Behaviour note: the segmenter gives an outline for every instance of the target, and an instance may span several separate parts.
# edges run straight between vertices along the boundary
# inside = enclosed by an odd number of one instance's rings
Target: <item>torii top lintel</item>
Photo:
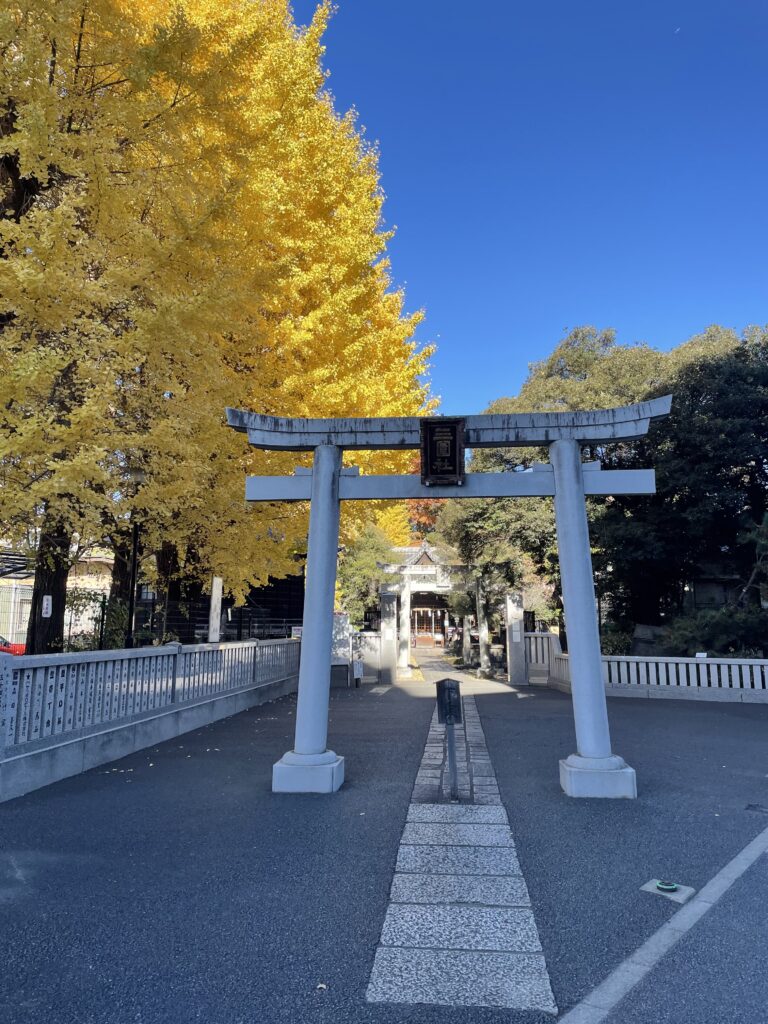
[[[604,410],[565,412],[540,412],[516,414],[485,414],[465,417],[465,441],[468,448],[540,446],[562,439],[573,439],[586,443],[602,443],[642,436],[647,433],[651,421],[667,415],[671,407],[671,394],[632,405]],[[420,417],[384,418],[289,418],[268,416],[242,410],[227,408],[227,425],[240,432],[247,433],[249,442],[253,447],[268,450],[307,451],[324,444],[335,445],[343,449],[372,450],[416,449],[420,447]]]

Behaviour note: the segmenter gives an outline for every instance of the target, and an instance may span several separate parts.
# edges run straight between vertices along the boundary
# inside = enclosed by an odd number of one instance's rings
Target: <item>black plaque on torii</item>
[[[464,443],[465,429],[465,418],[453,417],[432,417],[420,419],[421,459],[421,482],[426,486],[463,485],[465,476],[465,447]]]

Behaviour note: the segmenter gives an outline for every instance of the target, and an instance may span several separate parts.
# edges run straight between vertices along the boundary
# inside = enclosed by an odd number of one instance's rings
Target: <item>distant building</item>
[[[90,634],[98,630],[103,608],[106,603],[111,583],[113,556],[108,549],[94,548],[81,557],[69,572],[67,587],[68,593],[64,627],[65,641],[79,635]],[[31,557],[5,548],[0,553],[0,635],[14,645],[25,644],[32,601],[34,578],[34,563]]]
[[[464,585],[465,567],[459,563],[446,562],[435,547],[424,540],[419,546],[393,548],[397,561],[386,567],[388,572],[395,573],[400,577],[401,584],[398,599],[398,615],[404,599],[410,606],[410,641],[416,646],[439,646],[444,644],[458,623],[449,608],[448,596],[455,587]]]

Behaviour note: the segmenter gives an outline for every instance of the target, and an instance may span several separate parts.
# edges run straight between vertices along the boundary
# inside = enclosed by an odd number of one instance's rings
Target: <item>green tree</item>
[[[510,590],[522,587],[525,569],[521,547],[510,534],[509,529],[512,499],[467,499],[447,501],[438,515],[437,526],[439,538],[455,550],[460,561],[467,566],[468,581],[480,580],[489,610],[500,604]]]
[[[561,411],[611,407],[641,400],[660,380],[663,355],[646,345],[618,345],[614,331],[585,326],[575,328],[557,346],[548,358],[532,365],[518,396],[496,399],[486,412],[501,414],[534,411]],[[555,606],[561,607],[559,572],[553,502],[547,498],[511,500],[482,500],[477,503],[485,510],[479,515],[491,529],[495,539],[488,551],[495,549],[494,557],[503,551],[505,545],[527,556],[523,577],[530,595],[529,609],[549,618]],[[505,448],[473,452],[472,467],[475,471],[511,471],[549,460],[547,448]],[[586,448],[586,460],[606,457],[603,445]],[[601,513],[599,503],[589,502],[589,513],[592,520]]]
[[[712,331],[670,353],[668,365],[672,372],[654,390],[673,394],[672,414],[655,426],[651,434],[620,453],[607,456],[608,466],[655,466],[658,492],[649,497],[608,499],[594,521],[593,539],[598,549],[594,564],[604,578],[609,577],[614,618],[634,623],[660,624],[683,612],[684,587],[702,576],[734,577],[733,603],[757,602],[763,559],[761,527],[768,507],[768,331],[753,328],[740,339],[731,332]]]
[[[758,607],[752,606],[748,608],[727,607],[715,609],[705,609],[675,618],[661,633],[661,652],[677,656],[694,656],[698,652],[705,651],[712,657],[765,658],[768,653],[768,612]]]
[[[613,332],[586,327],[573,330],[547,359],[533,365],[519,395],[495,401],[487,411],[500,413],[609,407],[673,393],[672,416],[653,425],[647,438],[617,444],[585,446],[584,460],[598,459],[606,468],[656,467],[657,493],[652,496],[622,496],[587,500],[597,587],[621,638],[630,635],[636,623],[663,624],[682,614],[686,585],[706,574],[734,577],[733,604],[756,606],[766,573],[763,534],[768,492],[768,330],[752,326],[740,336],[731,330],[715,326],[666,353],[644,345],[617,345]],[[515,563],[505,548],[518,549],[529,557],[538,579],[559,597],[559,578],[552,502],[547,498],[469,502],[447,506],[440,520],[464,555],[479,565],[497,558],[501,565]],[[472,469],[506,471],[549,459],[545,449],[500,449],[474,452]],[[741,643],[734,626],[734,642]]]
[[[382,583],[397,581],[398,576],[385,571],[384,566],[393,563],[395,556],[386,532],[371,522],[365,524],[356,537],[344,551],[339,561],[338,572],[338,588],[343,609],[347,612],[353,625],[362,626],[366,611],[377,606],[379,602],[379,588]]]

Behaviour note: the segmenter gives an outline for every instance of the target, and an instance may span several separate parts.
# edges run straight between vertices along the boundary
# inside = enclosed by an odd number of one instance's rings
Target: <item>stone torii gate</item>
[[[567,795],[578,797],[636,797],[636,773],[611,748],[584,495],[646,494],[656,492],[653,469],[603,471],[598,463],[581,463],[581,445],[612,442],[646,435],[651,421],[669,414],[671,395],[630,406],[599,411],[470,416],[461,420],[467,448],[548,447],[551,463],[535,466],[532,471],[463,474],[452,484],[429,486],[417,475],[361,475],[356,467],[342,468],[343,450],[388,450],[421,448],[423,420],[417,417],[393,418],[287,419],[227,408],[228,426],[247,434],[250,445],[265,450],[314,451],[313,469],[298,468],[292,477],[248,477],[245,490],[247,501],[310,501],[304,618],[294,746],[273,767],[273,792],[335,792],[344,782],[344,758],[327,749],[327,738],[334,598],[339,530],[339,508],[341,500],[554,496],[565,621],[569,640],[571,686],[577,752],[560,761],[560,784]]]

